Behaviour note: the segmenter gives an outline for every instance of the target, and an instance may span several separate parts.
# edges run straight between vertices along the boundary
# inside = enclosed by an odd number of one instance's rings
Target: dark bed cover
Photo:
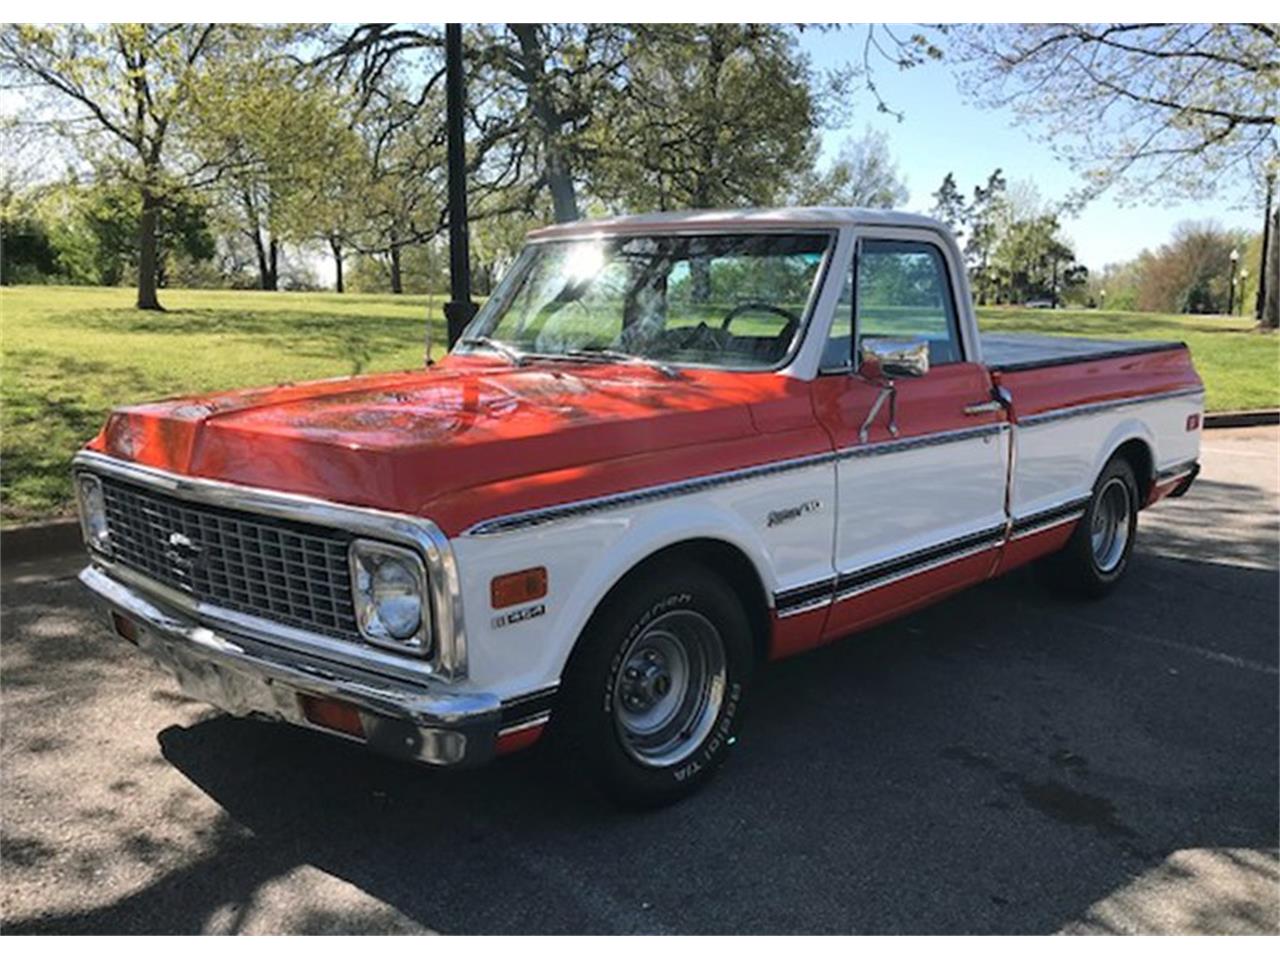
[[[982,333],[981,339],[985,363],[990,369],[1012,371],[1183,348],[1185,344],[1177,342],[1141,340],[1110,340],[1029,334],[992,334]]]

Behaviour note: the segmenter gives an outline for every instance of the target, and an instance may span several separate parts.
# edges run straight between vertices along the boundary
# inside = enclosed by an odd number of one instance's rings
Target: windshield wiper
[[[528,355],[502,342],[487,336],[462,338],[461,344],[468,347],[481,347],[500,354],[514,366],[519,367],[524,366],[528,361]]]
[[[631,365],[644,365],[657,370],[669,378],[678,380],[679,374],[676,368],[660,361],[606,347],[582,347],[565,351],[564,356],[579,359],[621,363]]]

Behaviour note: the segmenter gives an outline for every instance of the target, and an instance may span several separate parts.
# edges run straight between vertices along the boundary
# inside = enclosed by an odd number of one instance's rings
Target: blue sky
[[[868,125],[886,132],[893,155],[912,195],[907,209],[928,213],[934,192],[948,171],[954,172],[959,188],[967,195],[997,167],[1002,168],[1008,181],[1032,180],[1045,200],[1058,200],[1080,184],[1079,178],[1028,130],[1015,128],[1012,112],[985,110],[969,105],[960,95],[950,66],[932,63],[903,72],[887,65],[877,69],[875,80],[886,102],[906,115],[902,121],[876,112],[874,98],[859,86],[845,128],[824,131],[824,156],[835,151],[846,136],[859,134]],[[1178,221],[1215,219],[1224,226],[1260,230],[1261,212],[1235,209],[1226,197],[1216,202],[1120,206],[1106,194],[1088,206],[1078,217],[1064,222],[1064,231],[1075,243],[1077,258],[1095,272],[1108,263],[1129,259],[1145,248],[1153,248],[1165,241]],[[833,68],[850,61],[860,62],[864,28],[856,26],[826,33],[805,32],[799,41],[817,69]]]

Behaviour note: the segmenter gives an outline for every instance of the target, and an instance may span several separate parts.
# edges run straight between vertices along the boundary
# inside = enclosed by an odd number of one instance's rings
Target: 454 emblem
[[[546,611],[545,604],[539,603],[534,605],[523,607],[494,617],[491,622],[493,628],[497,629],[526,621],[544,615]]]

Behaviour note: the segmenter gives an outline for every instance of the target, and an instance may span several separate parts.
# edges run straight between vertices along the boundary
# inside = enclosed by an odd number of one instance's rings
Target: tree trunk
[[[278,289],[278,242],[273,238],[265,242],[259,229],[255,227],[249,234],[254,246],[258,262],[260,281],[260,289],[267,291],[274,291]]]
[[[548,146],[548,162],[547,184],[552,197],[554,218],[557,223],[576,221],[580,216],[576,203],[575,188],[564,159],[558,149]]]
[[[390,273],[391,293],[396,294],[402,294],[403,290],[401,268],[401,251],[399,246],[393,244],[390,249]]]
[[[336,237],[330,236],[329,242],[335,263],[335,289],[338,294],[344,293],[343,253],[340,239]]]
[[[1276,329],[1280,328],[1280,203],[1272,211],[1266,252],[1265,280],[1266,290],[1261,319],[1261,325],[1265,328]]]
[[[513,24],[508,25],[520,46],[520,62],[526,77],[526,94],[535,120],[540,130],[545,160],[545,179],[553,204],[555,222],[567,222],[579,219],[574,183],[568,155],[561,142],[561,117],[554,104],[546,71],[546,59],[538,24]]]
[[[157,238],[160,201],[149,189],[144,188],[142,194],[142,209],[139,225],[139,250],[137,295],[136,306],[142,310],[162,310],[157,293]]]

